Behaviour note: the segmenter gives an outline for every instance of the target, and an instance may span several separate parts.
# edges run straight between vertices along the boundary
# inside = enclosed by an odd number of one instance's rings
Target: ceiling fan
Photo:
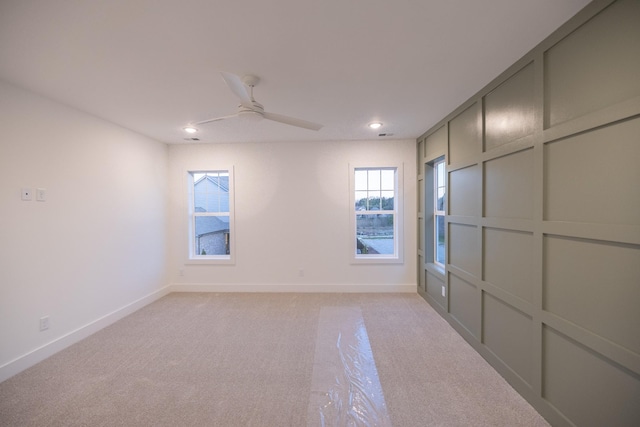
[[[225,72],[220,72],[227,85],[235,95],[239,97],[241,101],[237,113],[230,115],[201,121],[193,124],[200,125],[235,117],[256,121],[264,119],[270,120],[298,127],[316,131],[323,127],[323,125],[304,120],[264,111],[263,105],[254,100],[253,93],[253,88],[259,83],[259,77],[252,75],[247,75],[242,78],[236,75]]]

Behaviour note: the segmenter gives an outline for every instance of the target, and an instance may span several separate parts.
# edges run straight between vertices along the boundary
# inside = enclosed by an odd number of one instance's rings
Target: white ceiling
[[[240,75],[252,73],[262,78],[253,95],[269,111],[325,124],[316,132],[267,121],[250,124],[236,119],[202,125],[197,135],[203,142],[359,140],[377,138],[378,133],[392,133],[391,138],[415,138],[470,97],[587,4],[587,0],[125,0],[94,1],[58,0],[0,0],[0,78],[12,83],[166,143],[185,143],[182,127],[188,123],[235,113],[238,102],[219,75],[220,70]],[[365,126],[376,119],[384,123],[384,127],[374,132]]]

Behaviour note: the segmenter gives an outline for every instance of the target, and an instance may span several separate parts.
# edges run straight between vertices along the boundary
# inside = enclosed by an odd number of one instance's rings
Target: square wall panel
[[[480,200],[478,196],[480,189],[480,169],[478,165],[455,170],[449,173],[448,187],[449,209],[448,213],[451,215],[474,216],[478,216],[480,211]]]
[[[545,52],[545,81],[544,85],[545,107],[545,125],[549,127],[601,109],[640,95],[640,55],[638,51],[640,44],[640,0],[620,0],[612,4],[558,43]]]
[[[640,246],[582,239],[551,236],[544,236],[544,263],[543,308],[602,337],[634,352],[640,355]]]
[[[491,351],[528,384],[531,384],[532,372],[532,341],[532,318],[499,299],[485,292],[483,292],[483,342]]]
[[[484,216],[489,217],[523,219],[532,219],[533,205],[533,149],[528,149],[484,162]]]
[[[425,181],[424,179],[420,179],[418,183],[418,206],[419,212],[424,212],[425,208],[425,200],[426,196]]]
[[[484,280],[519,298],[531,303],[533,299],[533,233],[486,228],[483,231],[483,270]]]
[[[477,106],[477,102],[469,107],[449,122],[449,164],[468,161],[474,158],[480,151],[480,145],[481,127],[478,119]]]
[[[445,288],[445,296],[442,295],[442,290],[445,285],[445,281],[428,272],[425,273],[426,281],[426,291],[441,307],[446,309],[446,297],[447,293]]]
[[[640,377],[553,329],[545,326],[543,330],[543,397],[566,416],[575,426],[637,426],[640,419]]]
[[[477,338],[480,324],[480,303],[477,294],[477,288],[472,284],[458,277],[453,274],[449,274],[449,302],[450,314],[466,329]]]
[[[484,97],[485,129],[485,152],[533,133],[535,128],[534,81],[534,74],[532,62]]]
[[[420,218],[417,222],[418,234],[418,250],[423,251],[424,251],[425,247],[425,239],[424,228],[423,223],[425,222],[421,219]]]
[[[426,147],[425,148],[425,156],[427,160],[431,160],[435,157],[439,157],[447,152],[447,127],[443,125],[436,131],[427,137],[425,140]]]
[[[453,223],[449,223],[449,234],[448,238],[449,252],[449,264],[461,269],[470,274],[479,277],[479,265],[478,261],[480,258],[477,232],[477,228],[473,226]]]
[[[545,145],[545,169],[544,196],[545,208],[545,220],[613,224],[640,225],[640,118],[636,118],[551,143]]]

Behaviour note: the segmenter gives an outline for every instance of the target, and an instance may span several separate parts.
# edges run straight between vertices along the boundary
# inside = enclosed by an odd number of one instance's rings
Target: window
[[[434,202],[433,200],[434,232],[433,246],[434,254],[434,263],[444,267],[445,261],[445,217],[446,195],[445,166],[444,160],[438,160],[433,165],[434,172],[433,177],[433,188]]]
[[[233,228],[233,197],[232,188],[233,184],[232,175],[229,170],[220,170],[216,171],[200,171],[188,173],[189,189],[189,260],[228,262],[232,260],[232,254],[234,250],[233,239],[234,235]]]
[[[351,167],[351,203],[352,209],[351,218],[353,242],[352,251],[352,262],[401,262],[401,198],[401,173],[398,167]]]

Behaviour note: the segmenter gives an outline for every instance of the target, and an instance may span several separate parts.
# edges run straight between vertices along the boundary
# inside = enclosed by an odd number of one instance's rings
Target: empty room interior
[[[2,0],[0,8],[0,426],[134,425],[298,426],[640,426],[640,0],[335,1],[232,2],[120,0],[105,2]]]

